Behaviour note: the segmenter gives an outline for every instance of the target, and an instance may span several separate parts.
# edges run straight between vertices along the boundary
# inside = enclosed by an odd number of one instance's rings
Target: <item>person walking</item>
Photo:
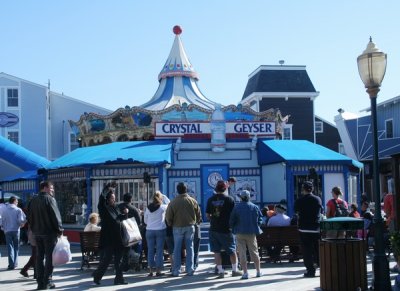
[[[247,248],[251,259],[255,265],[256,273],[256,277],[261,277],[262,275],[260,267],[260,261],[256,236],[262,233],[260,226],[262,222],[262,215],[258,206],[250,202],[250,192],[246,190],[242,190],[238,196],[241,198],[241,202],[236,204],[230,216],[230,226],[236,237],[239,255],[239,259],[243,272],[241,279],[249,279],[247,264]]]
[[[320,236],[320,219],[323,208],[322,203],[320,198],[312,193],[313,189],[313,183],[310,181],[305,181],[302,186],[302,196],[294,202],[294,210],[298,215],[298,226],[303,252],[303,259],[306,269],[306,273],[304,273],[304,277],[315,277],[316,268],[314,264],[319,265],[319,256],[318,243]]]
[[[100,262],[96,270],[92,273],[93,277],[93,281],[96,285],[100,285],[100,282],[108,267],[112,259],[114,258],[114,264],[115,272],[114,285],[124,285],[129,283],[124,280],[121,264],[121,260],[123,253],[124,247],[122,243],[121,232],[121,221],[127,218],[128,209],[124,208],[123,213],[120,212],[115,202],[115,190],[116,184],[113,182],[106,184],[99,198],[98,209],[102,225],[100,232],[100,248],[102,251],[102,255],[100,259]]]
[[[163,204],[163,198],[161,192],[157,191],[153,196],[153,201],[148,206],[145,211],[144,218],[144,222],[146,226],[147,256],[148,265],[149,271],[149,277],[154,276],[153,271],[156,270],[156,276],[159,277],[163,275],[162,271],[163,269],[163,257],[164,245],[166,237],[166,233],[165,214],[167,209],[167,205]]]
[[[9,197],[9,205],[8,203],[2,212],[2,227],[5,234],[6,243],[8,254],[8,266],[7,270],[12,270],[18,267],[18,259],[20,240],[20,228],[23,227],[26,222],[26,217],[22,209],[18,207],[18,199],[14,196]]]
[[[22,276],[28,278],[29,276],[28,271],[32,266],[34,270],[34,273],[33,278],[35,279],[37,278],[35,269],[36,261],[37,248],[36,247],[36,242],[34,238],[34,236],[30,227],[29,225],[28,227],[28,242],[30,243],[31,249],[31,255],[28,261],[21,270],[20,273]]]
[[[63,230],[61,217],[54,195],[54,186],[52,182],[48,181],[41,182],[39,187],[40,193],[32,198],[28,206],[28,221],[37,245],[36,272],[38,286],[38,290],[54,289],[55,285],[52,281],[53,267],[52,258],[52,254],[57,242],[57,237],[61,236]]]
[[[194,230],[194,225],[201,222],[201,217],[200,208],[196,200],[189,196],[187,192],[187,187],[185,183],[181,182],[177,186],[177,190],[178,196],[170,202],[167,209],[166,216],[166,222],[173,227],[174,246],[172,276],[176,277],[180,275],[182,247],[182,241],[185,241],[186,255],[186,272],[188,276],[192,276],[194,272],[193,262],[194,258],[193,250]]]
[[[230,257],[230,261],[232,265],[232,276],[242,276],[242,273],[238,269],[235,240],[229,224],[230,220],[230,216],[235,204],[235,203],[232,197],[224,194],[226,190],[226,183],[221,180],[217,182],[215,189],[215,194],[208,199],[206,209],[206,215],[210,222],[209,236],[211,252],[214,252],[214,256],[217,267],[218,278],[224,278],[224,270],[222,266],[222,262],[221,251],[224,250]]]

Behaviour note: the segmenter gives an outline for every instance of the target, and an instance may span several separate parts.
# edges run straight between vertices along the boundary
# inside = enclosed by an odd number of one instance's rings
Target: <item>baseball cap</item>
[[[243,190],[237,195],[241,198],[250,198],[251,195],[249,191],[247,190]]]
[[[287,210],[287,209],[286,205],[282,204],[277,204],[276,207],[281,209],[285,211]]]

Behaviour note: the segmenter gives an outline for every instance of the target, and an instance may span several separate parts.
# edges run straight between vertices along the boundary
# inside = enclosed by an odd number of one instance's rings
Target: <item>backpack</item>
[[[336,217],[348,217],[350,213],[343,200],[342,203],[336,203],[338,202],[334,199],[332,199],[336,207],[335,216]]]

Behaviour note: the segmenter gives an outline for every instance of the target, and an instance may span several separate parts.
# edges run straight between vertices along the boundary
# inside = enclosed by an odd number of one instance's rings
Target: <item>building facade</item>
[[[380,187],[380,193],[394,192],[396,183],[398,192],[399,187],[399,179],[398,174],[399,170],[400,142],[400,95],[377,104],[377,114],[378,144]],[[370,200],[374,198],[372,174],[373,166],[372,128],[370,112],[370,107],[361,111],[368,115],[360,116],[340,109],[339,114],[334,118],[343,143],[343,147],[346,155],[365,164],[363,188]]]
[[[20,78],[3,73],[0,73],[0,136],[4,137],[22,146],[26,149],[49,160],[53,160],[71,151],[79,146],[78,140],[68,124],[68,119],[77,119],[81,116],[83,112],[93,112],[101,114],[109,114],[111,111],[92,104],[87,103],[49,90],[49,86],[40,85]],[[17,174],[19,171],[0,161],[0,179],[12,175]]]
[[[262,111],[271,108],[278,108],[285,115],[290,115],[290,120],[285,125],[282,139],[306,140],[322,145],[335,151],[339,152],[340,141],[340,137],[334,124],[328,122],[315,114],[314,101],[319,95],[314,86],[306,70],[306,66],[289,66],[280,61],[282,65],[262,65],[249,75],[249,79],[240,103],[249,106],[256,111]]]
[[[237,193],[243,189],[250,190],[253,202],[261,206],[277,203],[284,198],[288,204],[288,212],[292,215],[294,200],[300,195],[302,182],[307,179],[315,181],[316,193],[326,200],[333,185],[343,186],[347,200],[353,201],[359,195],[358,178],[360,164],[331,150],[315,144],[313,100],[318,94],[309,81],[309,88],[299,95],[282,101],[288,114],[297,107],[305,107],[306,115],[298,115],[296,124],[307,124],[292,140],[283,140],[285,127],[291,123],[291,117],[281,114],[280,109],[269,106],[265,99],[256,106],[247,100],[236,105],[220,105],[204,96],[198,86],[198,76],[188,58],[180,37],[181,29],[174,27],[175,38],[169,57],[158,75],[159,85],[157,91],[149,101],[139,106],[121,108],[111,114],[105,115],[91,113],[82,115],[79,120],[70,120],[71,129],[82,139],[82,147],[45,166],[47,177],[56,182],[60,208],[65,219],[72,223],[80,221],[74,216],[70,216],[71,209],[86,208],[86,214],[97,209],[97,200],[103,186],[112,179],[117,181],[117,201],[125,192],[132,192],[135,206],[145,209],[155,190],[160,190],[172,200],[176,195],[176,184],[183,181],[188,185],[189,192],[200,204],[204,215],[207,199],[212,195],[216,182],[235,175],[237,182],[227,192],[237,200]],[[308,75],[302,66],[299,72],[304,76]],[[300,148],[303,156],[295,152]]]

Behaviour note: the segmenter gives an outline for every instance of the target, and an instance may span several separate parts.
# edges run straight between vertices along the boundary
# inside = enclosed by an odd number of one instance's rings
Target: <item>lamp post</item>
[[[373,265],[374,279],[373,284],[374,290],[391,290],[391,285],[389,273],[389,266],[384,247],[384,240],[383,233],[384,229],[382,215],[381,216],[379,169],[378,145],[377,128],[377,97],[383,79],[385,74],[387,61],[387,55],[379,50],[372,41],[371,37],[366,49],[357,59],[359,74],[367,90],[365,91],[369,94],[371,105],[372,138],[373,144],[373,185],[375,205],[374,222],[374,245]]]

